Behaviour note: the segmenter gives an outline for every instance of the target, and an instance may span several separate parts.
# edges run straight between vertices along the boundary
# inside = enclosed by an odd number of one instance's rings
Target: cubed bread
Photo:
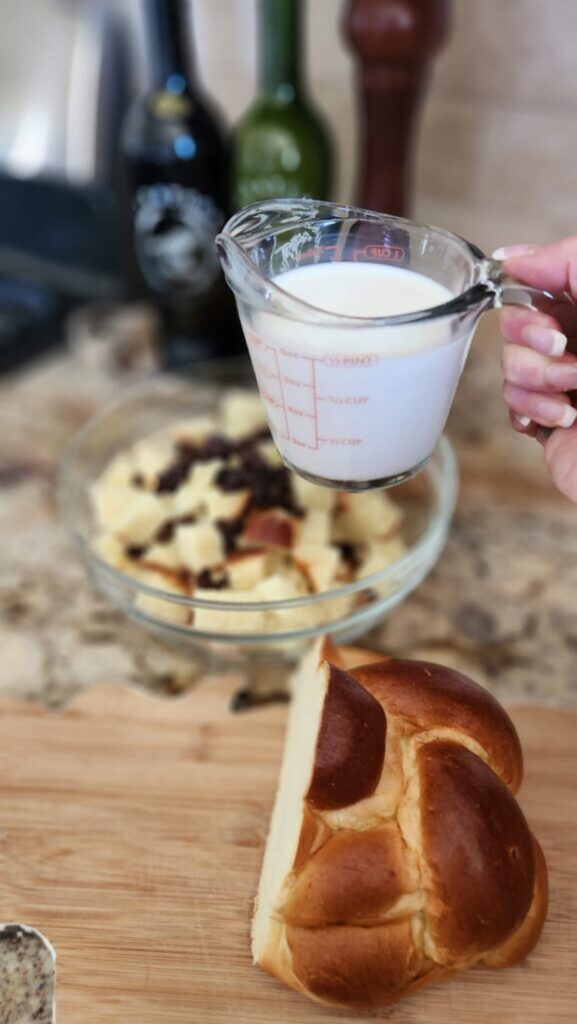
[[[204,508],[207,495],[214,484],[214,480],[225,464],[223,460],[215,459],[195,464],[184,483],[177,489],[173,496],[173,515],[178,516],[196,514]]]
[[[181,554],[177,544],[173,541],[168,543],[156,543],[147,548],[141,560],[142,564],[153,569],[158,568],[172,571],[180,569],[183,563]]]
[[[134,490],[126,498],[125,506],[115,510],[114,525],[115,531],[127,544],[136,545],[146,544],[151,541],[159,528],[168,518],[170,509],[170,499],[165,496],[153,494],[142,490]]]
[[[285,571],[270,575],[254,589],[258,599],[268,602],[278,602],[301,598],[308,595],[308,590],[305,578],[299,571],[285,569]],[[267,628],[272,632],[279,630],[294,630],[314,625],[316,621],[316,614],[311,604],[280,608],[267,608],[265,613]]]
[[[226,492],[216,488],[209,488],[204,495],[203,508],[208,519],[212,521],[236,519],[244,513],[249,497],[249,490],[242,490]]]
[[[398,561],[407,552],[407,547],[401,536],[397,534],[388,540],[371,542],[367,547],[358,572],[359,578],[369,576],[382,570]]]
[[[322,487],[309,481],[295,473],[292,481],[296,499],[298,504],[306,510],[313,509],[321,510],[327,513],[331,512],[335,506],[336,496],[336,492],[329,488]]]
[[[351,543],[361,543],[373,539],[385,539],[397,532],[402,522],[402,512],[398,505],[382,491],[368,491],[360,493],[339,493],[339,511],[336,517],[334,531],[334,539]]]
[[[332,1007],[375,1011],[426,985],[473,966],[508,967],[528,955],[540,936],[547,909],[547,872],[544,858],[515,798],[522,776],[522,748],[510,718],[490,694],[458,672],[431,663],[394,660],[375,661],[368,653],[365,666],[345,670],[337,648],[325,642],[311,652],[296,675],[280,780],[267,843],[253,922],[252,943],[254,961],[303,995]]]
[[[250,591],[265,578],[267,573],[268,555],[266,550],[256,548],[234,551],[227,557],[225,565],[231,588],[236,591]]]
[[[329,590],[336,585],[335,580],[340,561],[340,556],[338,550],[330,546],[318,544],[299,543],[294,549],[293,554],[296,565],[306,576],[313,591],[320,592]]]
[[[111,566],[122,571],[127,568],[129,561],[126,555],[126,547],[114,533],[110,532],[105,532],[96,538],[93,543],[94,550],[101,559]]]
[[[127,483],[110,483],[101,478],[92,485],[90,492],[90,498],[96,520],[98,525],[108,531],[114,531],[121,516],[127,506],[131,504],[135,496],[138,492]]]
[[[167,597],[159,597],[142,592],[137,595],[134,606],[145,615],[153,619],[159,618],[175,625],[185,626],[190,624],[191,618],[190,610],[186,605],[172,601]],[[174,578],[170,578],[165,574],[138,567],[133,574],[142,582],[152,587],[170,594],[185,596],[189,593],[188,589]]]
[[[311,544],[323,546],[329,545],[331,538],[331,518],[327,511],[319,509],[310,509],[300,523],[300,528],[298,534],[298,545]]]
[[[204,522],[178,526],[175,536],[175,542],[183,567],[194,573],[199,573],[206,569],[221,563],[224,557],[224,547],[221,533],[213,524]]]
[[[170,465],[173,457],[172,446],[168,440],[151,438],[139,442],[132,448],[132,456],[136,474],[142,477],[146,487],[153,487],[161,473]]]

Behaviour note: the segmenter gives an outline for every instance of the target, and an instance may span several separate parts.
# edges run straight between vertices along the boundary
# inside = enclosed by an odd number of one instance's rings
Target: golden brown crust
[[[528,912],[533,897],[534,857],[531,833],[515,798],[490,768],[472,752],[454,742],[436,741],[420,747],[418,757],[420,776],[420,804],[423,856],[428,868],[426,882],[430,893],[426,913],[438,963],[465,961],[498,945],[517,928]]]
[[[483,688],[459,672],[430,662],[392,659],[388,661],[354,668],[350,673],[380,701],[387,713],[402,717],[419,729],[449,728],[458,730],[478,743],[486,753],[492,768],[512,791],[516,792],[522,780],[522,751],[516,731],[508,715],[494,697]]]
[[[365,798],[373,792],[380,778],[385,754],[386,723],[385,714],[379,702],[374,698],[348,674],[335,666],[327,666],[329,677],[318,737],[312,776],[306,799],[309,805],[316,810],[327,810],[343,807]]]
[[[527,915],[516,930],[497,949],[490,952],[483,957],[481,962],[484,966],[499,969],[513,966],[523,960],[531,953],[539,938],[545,922],[548,906],[548,879],[546,863],[542,849],[536,839],[532,835],[535,867],[535,878],[532,902]]]
[[[299,849],[256,962],[298,991],[330,1006],[367,1010],[385,1006],[412,992],[475,964],[498,969],[516,963],[531,951],[542,929],[547,909],[547,872],[543,855],[511,791],[517,789],[523,769],[519,742],[511,721],[493,698],[461,674],[429,663],[360,659],[356,650],[344,652],[325,640],[317,655],[332,662],[320,721],[311,786],[304,803]],[[358,659],[366,663],[348,672],[343,670]]]
[[[386,925],[367,928],[344,926],[313,929],[287,926],[286,935],[292,958],[292,971],[305,992],[329,1004],[363,1010],[375,1009],[395,1002],[420,971],[421,960],[414,948],[409,921],[397,921]]]
[[[293,882],[288,899],[281,909],[281,914],[286,923],[308,927],[314,927],[344,924],[375,924],[382,920],[401,896],[414,892],[419,882],[417,868],[408,855],[396,825],[391,824],[359,832],[343,830],[332,835],[304,866]]]

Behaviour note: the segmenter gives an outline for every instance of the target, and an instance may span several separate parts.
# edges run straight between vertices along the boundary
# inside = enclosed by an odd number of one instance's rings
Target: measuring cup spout
[[[264,301],[265,281],[256,264],[252,262],[240,243],[230,234],[225,230],[216,237],[216,248],[227,283],[235,295],[238,302],[243,302],[256,307],[262,306]]]
[[[254,308],[266,308],[278,314],[293,317],[302,316],[302,305],[299,300],[289,296],[270,283],[273,278],[298,264],[309,253],[327,251],[323,243],[327,222],[343,219],[351,214],[351,208],[306,199],[257,202],[242,210],[230,219],[216,239],[216,246],[227,282],[239,300]]]

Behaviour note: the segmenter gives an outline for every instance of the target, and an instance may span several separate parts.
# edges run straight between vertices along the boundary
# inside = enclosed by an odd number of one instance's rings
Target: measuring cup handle
[[[556,294],[527,285],[505,274],[502,263],[493,259],[488,259],[483,262],[482,275],[486,284],[492,289],[495,299],[494,304],[496,308],[500,308],[504,305],[518,305],[531,307],[547,313],[551,304],[556,305],[566,303],[577,311],[577,302],[571,294],[567,292]]]
[[[500,308],[505,305],[518,305],[532,308],[555,315],[554,308],[562,304],[566,304],[577,311],[577,303],[574,297],[567,291],[556,294],[527,285],[505,274],[501,262],[493,259],[486,259],[483,265],[483,275],[488,286],[492,288],[494,295],[494,308]],[[553,432],[552,428],[537,426],[536,434],[541,441],[545,441]]]

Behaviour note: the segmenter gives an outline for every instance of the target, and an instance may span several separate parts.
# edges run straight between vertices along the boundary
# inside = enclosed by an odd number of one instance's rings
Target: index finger
[[[514,254],[515,246],[510,247],[512,255],[508,255],[507,247],[499,252],[499,257],[502,251],[504,269],[510,275],[533,287],[547,290],[555,294],[559,294],[565,291],[569,292],[573,297],[577,296],[577,236],[572,236],[560,241],[536,247],[531,252],[531,247],[526,247],[524,252]]]

